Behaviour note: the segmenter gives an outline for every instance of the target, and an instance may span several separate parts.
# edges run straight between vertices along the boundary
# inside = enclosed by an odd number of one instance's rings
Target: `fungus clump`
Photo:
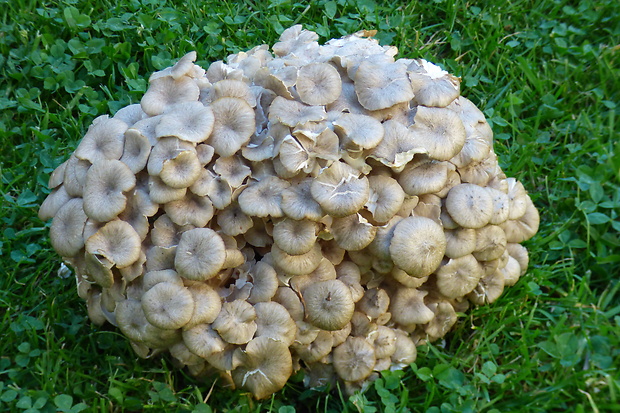
[[[295,25],[284,32],[271,51],[266,44],[203,68],[195,64],[196,52],[189,53],[171,67],[152,74],[142,101],[95,120],[71,157],[53,172],[48,183],[52,191],[39,210],[39,217],[51,220],[51,246],[75,269],[79,296],[87,301],[89,316],[96,324],[110,323],[118,327],[141,358],[167,352],[195,376],[218,373],[261,399],[281,389],[293,372],[304,369],[309,387],[340,381],[352,392],[376,377],[379,370],[404,367],[416,359],[416,345],[445,336],[468,306],[490,304],[527,271],[528,251],[519,244],[535,235],[539,222],[538,213],[522,184],[502,173],[493,150],[492,132],[482,113],[460,93],[459,79],[423,59],[395,59],[396,47],[380,45],[367,30],[319,45],[316,34]]]

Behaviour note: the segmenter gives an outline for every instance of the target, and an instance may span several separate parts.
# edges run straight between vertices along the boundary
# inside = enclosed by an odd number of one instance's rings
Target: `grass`
[[[462,0],[405,2],[385,7],[371,0],[263,1],[205,1],[99,0],[77,1],[0,0],[0,157],[2,202],[0,212],[0,410],[17,412],[150,411],[323,412],[489,412],[620,411],[620,127],[620,3],[611,1],[517,0],[509,2],[493,0],[475,6]],[[421,57],[438,63],[463,79],[462,92],[484,111],[496,134],[495,148],[505,173],[522,181],[542,214],[539,234],[527,243],[531,264],[529,272],[493,305],[474,309],[462,317],[458,327],[441,342],[420,348],[417,362],[402,372],[386,373],[364,393],[348,398],[337,391],[305,390],[298,375],[282,390],[266,401],[254,402],[244,392],[223,390],[217,381],[196,382],[184,372],[175,370],[167,357],[138,361],[124,339],[113,327],[96,328],[88,322],[84,303],[77,296],[72,278],[59,276],[60,261],[49,245],[48,226],[35,215],[45,195],[48,176],[73,150],[93,118],[140,100],[149,73],[167,66],[188,51],[196,49],[202,66],[262,43],[273,44],[282,30],[297,22],[317,32],[323,41],[365,28],[378,28],[380,41],[398,46],[400,57]]]

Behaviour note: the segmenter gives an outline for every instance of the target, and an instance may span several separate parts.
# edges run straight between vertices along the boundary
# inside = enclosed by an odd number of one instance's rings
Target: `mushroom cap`
[[[399,175],[398,181],[404,192],[411,196],[436,193],[444,187],[447,181],[448,175],[448,167],[446,162],[439,162],[430,160],[419,163],[410,162]]]
[[[350,321],[354,311],[355,306],[350,292],[346,285],[340,280],[326,280],[307,286],[303,291],[303,297],[307,320],[313,325],[324,330],[332,331],[342,329]]]
[[[444,336],[450,330],[457,320],[457,316],[454,308],[451,303],[442,300],[437,303],[431,303],[430,307],[435,314],[435,318],[424,327],[424,329],[428,336],[429,340],[432,341]]]
[[[255,321],[257,316],[256,312],[253,306],[244,300],[239,299],[234,301],[224,303],[218,316],[212,324],[213,329],[217,331],[224,341],[233,344],[244,344],[249,342],[253,337],[257,329],[257,325]]]
[[[331,352],[334,341],[332,334],[332,332],[320,330],[314,340],[308,344],[298,344],[293,346],[294,353],[302,360],[306,363],[314,363],[328,356]]]
[[[39,219],[44,221],[54,217],[57,213],[59,209],[67,203],[71,198],[71,197],[67,192],[64,185],[60,185],[52,190],[52,191],[45,199],[41,205],[39,209],[38,214]]]
[[[74,153],[69,158],[64,169],[63,180],[63,186],[70,197],[82,197],[88,169],[89,171],[91,164],[89,161],[79,159]]]
[[[255,304],[257,330],[254,337],[267,337],[285,344],[289,346],[293,343],[296,333],[296,326],[294,321],[285,307],[276,302],[270,301],[266,302],[260,302]]]
[[[173,136],[185,141],[196,143],[204,142],[210,135],[214,126],[214,114],[212,108],[197,101],[191,101],[189,102],[183,102],[172,105],[166,108],[160,120],[155,129],[155,133],[157,137]]]
[[[312,63],[302,67],[299,71],[296,86],[296,90],[300,97],[301,101],[309,105],[326,105],[336,100],[339,96],[341,92],[341,80],[340,76],[335,68],[329,64],[325,63]]]
[[[417,349],[415,344],[408,334],[404,332],[399,330],[395,330],[396,336],[395,351],[391,357],[392,363],[399,367],[402,366],[406,366],[414,362],[417,356]]]
[[[484,274],[483,270],[481,266],[473,255],[469,254],[461,257],[449,260],[446,264],[442,266],[435,272],[437,288],[441,294],[448,298],[455,298],[464,296],[475,288]]]
[[[389,247],[390,255],[395,265],[407,272],[409,274],[416,277],[423,277],[430,274],[438,268],[444,255],[446,247],[446,240],[442,228],[434,221],[428,218],[415,216],[402,219],[396,226]]]
[[[192,143],[180,140],[172,136],[160,138],[153,148],[148,160],[147,167],[149,175],[159,176],[165,184],[173,188],[186,188],[193,184],[198,178],[202,167],[198,158],[196,150]]]
[[[398,172],[402,170],[408,162],[412,160],[416,154],[426,154],[428,150],[423,147],[413,138],[412,133],[405,125],[392,118],[383,122],[384,132],[383,138],[379,144],[369,152],[368,157],[376,160]]]
[[[90,282],[92,282],[104,288],[109,288],[113,286],[114,282],[114,275],[112,269],[114,263],[102,256],[89,253],[84,253],[84,266],[83,271],[86,279]]]
[[[515,243],[508,243],[506,248],[510,256],[515,259],[518,263],[520,267],[520,276],[524,275],[528,267],[529,261],[529,257],[527,249],[523,246],[519,244]]]
[[[274,224],[273,232],[272,236],[275,244],[283,251],[291,255],[297,255],[304,254],[311,250],[313,246],[317,241],[318,224],[309,220],[297,220],[285,218]]]
[[[324,215],[321,206],[312,198],[311,191],[311,185],[313,181],[311,178],[307,178],[296,184],[293,184],[282,191],[282,195],[281,208],[285,215],[293,219],[298,220],[307,219],[313,221],[319,221]]]
[[[417,104],[432,107],[446,107],[459,96],[460,88],[460,82],[458,78],[441,69],[440,67],[423,59],[416,59],[408,68],[409,72],[409,76],[415,96],[414,100]]]
[[[140,103],[143,111],[150,116],[159,115],[163,113],[169,106],[179,103],[193,101],[198,101],[200,92],[199,87],[195,81],[189,77],[185,76],[175,79],[171,76],[163,76],[150,80],[150,84]]]
[[[369,110],[378,110],[390,107],[398,103],[405,102],[412,100],[414,96],[410,81],[407,76],[405,65],[398,63],[393,63],[381,64],[365,60],[359,66],[354,77],[355,91],[360,102],[363,107]]]
[[[498,270],[481,278],[478,284],[472,292],[467,295],[468,299],[475,304],[479,305],[483,305],[494,302],[503,292],[505,284],[504,278],[500,270]]]
[[[304,317],[304,307],[299,296],[292,288],[285,286],[279,286],[273,298],[273,301],[279,303],[285,307],[291,316],[295,321],[300,322]]]
[[[184,197],[187,191],[187,188],[173,188],[169,186],[162,181],[160,177],[151,175],[148,179],[149,196],[153,202],[160,204],[165,204],[169,202],[181,199]]]
[[[360,176],[359,172],[343,162],[334,162],[332,165],[322,171],[315,179],[312,183],[310,189],[312,196],[325,212],[335,217],[342,217],[353,214],[363,207],[368,200],[370,189],[368,179],[364,176]]]
[[[223,352],[227,344],[211,326],[211,324],[202,323],[183,330],[182,334],[184,343],[191,352],[203,358],[207,358],[216,353]]]
[[[466,137],[465,129],[462,122],[457,114],[451,110],[446,108],[431,108],[423,106],[418,106],[413,125],[409,127],[413,137],[418,145],[424,148],[432,159],[443,161],[449,160],[461,151],[465,143]]]
[[[233,155],[240,150],[242,146],[248,142],[255,130],[255,117],[254,112],[245,100],[231,97],[224,97],[212,102],[211,106],[215,119],[212,133],[207,142],[214,148],[215,153],[223,157],[228,157]]]
[[[371,224],[359,214],[353,214],[342,218],[334,218],[330,230],[337,245],[347,251],[358,251],[368,246],[373,240],[378,229]]]
[[[391,362],[390,358],[396,350],[396,344],[397,338],[395,329],[381,325],[377,327],[377,333],[374,337],[373,343],[374,345],[375,356],[377,360],[387,358],[387,364],[386,368],[377,369],[376,365],[374,370],[380,370],[389,369]]]
[[[245,388],[251,391],[254,397],[261,399],[265,398],[278,391],[285,385],[293,370],[292,359],[286,344],[263,336],[254,339],[247,344],[244,350],[238,349],[234,355],[241,360],[239,366],[232,371],[232,376],[235,383],[238,387]]]
[[[249,276],[251,277],[252,287],[248,298],[248,302],[255,304],[259,302],[266,302],[271,300],[277,292],[278,288],[278,281],[277,274],[273,267],[265,262],[259,261],[250,269]]]
[[[449,258],[458,258],[472,253],[476,248],[476,230],[469,228],[457,228],[452,230],[448,229],[444,230],[445,237],[447,242],[445,255]]]
[[[505,233],[502,228],[496,225],[488,225],[484,227],[476,230],[476,247],[473,254],[476,259],[480,261],[491,261],[500,258],[505,251],[507,242]]]
[[[364,339],[360,337],[349,337],[345,342],[337,347],[333,351],[333,364],[338,376],[342,379],[347,381],[356,382],[365,379],[372,373],[376,359],[373,346]]]
[[[73,198],[60,207],[53,219],[50,231],[50,238],[52,246],[62,257],[74,257],[84,246],[83,231],[88,218],[84,212],[83,207],[83,202],[81,198]]]
[[[195,304],[191,318],[183,328],[186,329],[201,324],[211,324],[217,317],[222,307],[221,299],[217,291],[205,284],[192,284],[187,287],[192,297]]]
[[[281,96],[277,96],[273,101],[269,109],[269,121],[272,123],[278,122],[289,127],[294,127],[300,124],[304,124],[308,122],[318,122],[327,118],[327,115],[323,107],[319,106],[309,106],[297,101],[287,99]]]
[[[164,210],[171,220],[177,225],[181,226],[188,225],[192,225],[196,227],[206,227],[213,217],[215,212],[211,200],[207,197],[198,196],[188,191],[185,196],[181,199],[168,202],[164,206]]]
[[[143,170],[147,163],[151,150],[151,145],[147,137],[142,134],[136,129],[130,128],[125,133],[125,141],[122,155],[120,161],[127,165],[131,171],[135,174]]]
[[[144,274],[142,278],[142,283],[141,288],[145,291],[149,289],[155,285],[161,282],[168,282],[182,286],[184,285],[183,281],[176,271],[170,269],[166,270],[161,270],[149,271]]]
[[[171,330],[181,328],[191,320],[194,309],[194,301],[191,293],[185,287],[169,282],[162,282],[155,285],[145,292],[142,298],[142,308],[146,318],[150,323],[159,328]]]
[[[216,160],[212,170],[224,179],[232,188],[236,188],[240,187],[252,171],[250,167],[246,165],[246,164],[240,156],[234,156],[230,157],[221,157]]]
[[[371,149],[377,146],[383,138],[384,134],[384,130],[382,124],[377,120],[370,116],[352,113],[343,113],[333,122],[334,130],[341,136],[341,147],[354,150],[365,149]]]
[[[508,220],[500,225],[506,235],[507,242],[514,243],[519,243],[527,240],[534,236],[538,230],[540,222],[540,217],[538,211],[530,197],[526,195],[526,210],[523,216],[516,220]]]
[[[239,205],[244,213],[249,216],[256,217],[265,217],[270,216],[274,218],[282,217],[283,213],[281,208],[282,196],[282,191],[291,185],[289,182],[275,176],[271,176],[249,185],[240,193],[238,199]]]
[[[481,228],[488,224],[493,214],[493,199],[487,190],[475,184],[464,183],[455,186],[449,191],[445,201],[446,209],[450,216],[456,223],[465,228]]]
[[[127,267],[139,259],[141,251],[141,241],[140,237],[130,224],[121,220],[115,220],[107,223],[93,235],[87,239],[85,244],[87,253],[103,256],[119,268]]]
[[[110,118],[106,114],[95,119],[76,149],[75,154],[79,159],[90,161],[93,164],[103,160],[120,159],[123,153],[124,141],[124,134],[128,127],[126,123],[118,119]]]
[[[320,244],[314,243],[309,251],[303,254],[293,255],[289,254],[282,250],[275,244],[272,245],[271,252],[274,262],[279,269],[290,275],[299,275],[308,274],[315,270],[319,265],[323,257],[321,251]]]
[[[429,293],[413,288],[399,288],[394,294],[390,302],[390,309],[393,321],[404,327],[415,325],[425,324],[434,318],[434,314],[430,308],[428,308],[424,302],[424,297]]]
[[[112,220],[122,212],[126,206],[127,199],[124,193],[129,191],[135,187],[136,183],[136,178],[129,168],[119,160],[103,160],[93,165],[87,171],[83,198],[84,200],[84,211],[88,217],[100,222],[106,222]]]
[[[184,232],[181,236],[176,252],[174,261],[174,265],[178,272],[181,276],[190,280],[204,281],[213,277],[221,270],[224,264],[226,256],[226,248],[224,242],[218,233],[208,228],[196,228]]]
[[[365,206],[371,212],[373,220],[382,224],[386,223],[396,215],[403,205],[405,198],[405,193],[402,188],[396,180],[388,176],[378,175],[373,175],[368,177],[370,189],[369,198]]]
[[[382,288],[367,289],[364,295],[356,305],[357,305],[358,310],[365,314],[372,319],[376,319],[388,311],[390,300],[388,293]]]

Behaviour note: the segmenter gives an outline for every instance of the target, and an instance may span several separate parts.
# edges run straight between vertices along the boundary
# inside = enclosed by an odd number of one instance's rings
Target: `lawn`
[[[386,7],[372,0],[250,1],[67,0],[63,1],[0,0],[0,161],[2,202],[0,212],[0,410],[14,412],[149,411],[400,412],[609,412],[620,409],[620,2],[547,0],[466,2],[462,0],[404,1]],[[525,244],[530,252],[530,269],[492,305],[471,309],[444,340],[420,347],[417,361],[404,371],[385,373],[364,393],[348,397],[338,389],[305,389],[299,374],[272,397],[257,403],[244,392],[224,389],[220,381],[194,381],[187,372],[174,369],[169,358],[138,359],[122,335],[111,326],[97,327],[89,323],[84,302],[77,296],[73,277],[61,271],[61,260],[51,248],[48,235],[50,223],[37,218],[38,207],[49,192],[46,185],[51,171],[68,157],[94,118],[139,101],[146,89],[149,73],[166,67],[194,49],[202,66],[263,43],[273,44],[284,29],[298,23],[319,33],[321,42],[363,29],[377,29],[380,43],[398,46],[399,57],[424,58],[462,78],[461,92],[484,112],[495,133],[495,149],[505,174],[521,180],[542,215],[539,233]]]

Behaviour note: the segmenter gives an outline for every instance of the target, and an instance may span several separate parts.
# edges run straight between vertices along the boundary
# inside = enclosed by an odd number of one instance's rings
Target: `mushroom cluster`
[[[536,234],[540,216],[521,183],[503,174],[493,150],[492,132],[482,113],[460,93],[459,79],[423,59],[395,59],[396,47],[381,46],[367,30],[319,45],[316,34],[295,25],[285,31],[270,53],[267,44],[231,56],[204,69],[195,64],[196,52],[187,54],[172,67],[152,74],[141,102],[94,120],[73,154],[50,175],[51,192],[40,208],[39,217],[52,220],[50,235],[53,248],[75,269],[79,296],[86,300],[91,321],[117,325],[140,357],[166,352],[196,375],[216,372],[262,399],[281,389],[293,372],[303,368],[308,386],[318,386],[340,381],[353,392],[385,369],[401,368],[416,360],[416,345],[445,336],[468,306],[492,303],[527,270],[528,253],[520,243]]]

